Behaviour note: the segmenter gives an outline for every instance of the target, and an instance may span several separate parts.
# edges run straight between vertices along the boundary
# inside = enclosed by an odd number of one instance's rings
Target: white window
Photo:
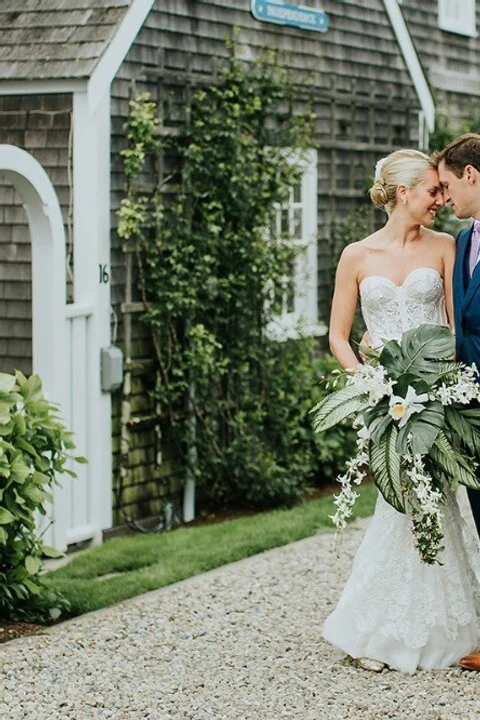
[[[467,36],[476,37],[476,13],[475,0],[439,0],[438,5],[438,24],[441,29],[450,32]]]
[[[280,341],[297,337],[301,334],[318,336],[326,334],[327,328],[318,322],[317,295],[317,154],[315,150],[304,151],[300,156],[292,154],[292,161],[299,166],[301,174],[298,184],[290,189],[289,200],[276,210],[276,216],[272,232],[278,237],[287,237],[295,250],[291,270],[284,278],[281,288],[276,289],[277,296],[281,293],[282,313],[269,324],[267,331],[269,336]]]

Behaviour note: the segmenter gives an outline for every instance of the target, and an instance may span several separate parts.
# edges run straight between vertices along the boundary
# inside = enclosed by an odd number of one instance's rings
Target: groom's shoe
[[[470,655],[468,655],[460,659],[459,664],[462,668],[473,670],[480,671],[480,649],[478,651]]]

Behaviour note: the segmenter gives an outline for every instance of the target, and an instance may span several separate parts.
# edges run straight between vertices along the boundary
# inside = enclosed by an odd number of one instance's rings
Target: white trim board
[[[48,94],[71,93],[85,91],[87,84],[86,80],[68,80],[47,79],[31,81],[26,80],[4,81],[0,81],[0,96],[13,95]]]
[[[89,421],[87,431],[88,457],[91,469],[91,484],[89,488],[89,499],[93,524],[98,532],[96,542],[101,540],[100,530],[111,526],[112,503],[111,426],[111,395],[101,391],[100,376],[100,349],[110,345],[110,283],[98,283],[98,269],[100,265],[109,267],[110,257],[110,95],[107,91],[93,114],[87,93],[77,93],[74,97],[74,142],[73,151],[75,303],[91,308],[87,355],[87,361],[89,380],[87,389]]]
[[[88,91],[90,112],[94,112],[97,106],[107,92],[118,70],[154,4],[155,0],[133,0],[132,4],[126,14],[113,37],[94,70],[88,83]]]

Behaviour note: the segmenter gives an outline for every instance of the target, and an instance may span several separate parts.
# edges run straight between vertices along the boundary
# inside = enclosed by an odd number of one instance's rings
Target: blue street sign
[[[327,13],[323,11],[304,6],[296,5],[285,3],[280,0],[251,0],[251,10],[252,14],[257,20],[267,22],[291,26],[303,29],[324,32],[328,30],[329,22]]]

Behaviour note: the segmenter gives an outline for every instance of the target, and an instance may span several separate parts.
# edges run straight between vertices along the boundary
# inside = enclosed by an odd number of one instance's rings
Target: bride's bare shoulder
[[[361,261],[369,254],[377,249],[377,239],[378,231],[361,240],[351,243],[345,247],[342,253],[342,258],[352,261]]]
[[[449,245],[455,246],[455,239],[449,233],[436,231],[429,228],[423,228],[425,238],[432,242],[438,243],[440,242],[448,246]]]
[[[426,241],[431,248],[432,253],[438,254],[442,257],[444,261],[453,262],[456,245],[455,239],[449,234],[445,232],[439,232],[428,228],[424,228]]]

